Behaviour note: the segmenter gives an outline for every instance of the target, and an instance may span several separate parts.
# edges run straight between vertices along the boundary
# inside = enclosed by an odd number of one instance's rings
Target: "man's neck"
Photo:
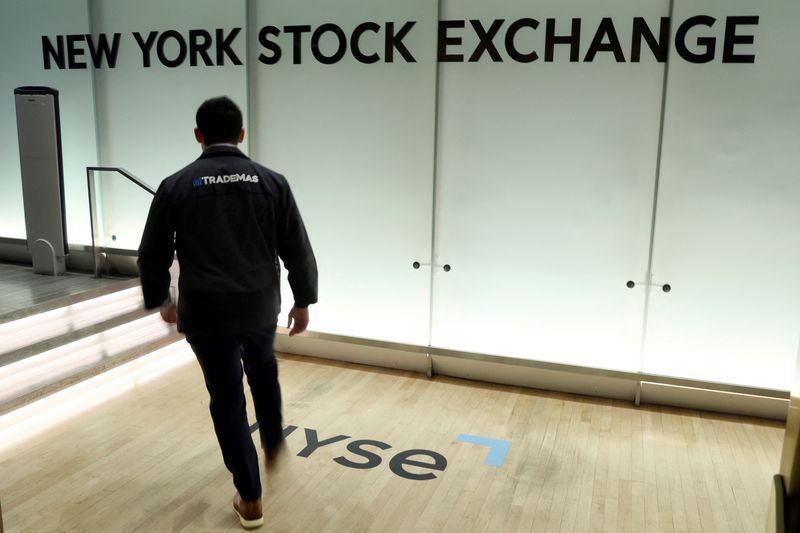
[[[226,143],[222,142],[224,143],[216,143],[208,145],[203,145],[203,151],[204,151],[209,148],[216,147],[230,147],[237,148],[238,150],[238,145],[234,143]]]

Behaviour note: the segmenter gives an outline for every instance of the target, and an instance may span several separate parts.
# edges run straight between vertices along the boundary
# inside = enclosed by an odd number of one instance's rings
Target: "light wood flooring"
[[[637,408],[626,403],[425,376],[283,355],[280,365],[286,423],[298,427],[287,439],[291,452],[277,473],[264,480],[265,532],[454,531],[527,532],[678,531],[762,532],[765,527],[771,476],[777,471],[784,430],[779,423],[656,407]],[[171,373],[65,422],[11,451],[0,452],[0,492],[6,532],[240,531],[230,503],[234,490],[218,450],[207,408],[208,401],[199,367],[192,360]],[[448,460],[445,471],[406,466],[413,473],[432,472],[437,478],[423,481],[402,479],[388,467],[392,456],[409,449],[435,450]],[[355,438],[382,441],[392,448],[362,447],[383,458],[375,469],[350,469],[332,460],[343,455],[356,463],[366,461],[346,449]],[[510,450],[501,467],[485,465],[488,447],[457,441],[460,433],[510,441]],[[306,428],[316,431],[319,440],[345,434],[349,439],[323,446],[307,457],[296,456],[306,445]]]

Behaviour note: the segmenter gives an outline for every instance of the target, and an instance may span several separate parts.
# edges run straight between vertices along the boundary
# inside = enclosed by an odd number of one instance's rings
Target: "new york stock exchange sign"
[[[677,58],[692,63],[753,63],[757,60],[754,49],[760,17],[751,15],[719,18],[706,15],[697,15],[681,20],[673,20],[668,17],[650,20],[640,17],[622,20],[606,17],[589,23],[583,19],[532,18],[481,20],[439,20],[437,32],[437,61],[447,63],[473,63],[481,61],[528,63],[557,62],[590,63],[606,55],[618,63],[637,63],[645,60],[662,62]],[[134,32],[130,34],[112,33],[41,36],[43,69],[117,68],[121,46],[134,46],[143,68],[159,64],[172,69],[183,65],[206,67],[244,64],[233,48],[242,34],[242,27],[226,28]],[[365,65],[396,62],[415,63],[419,54],[409,43],[411,36],[420,29],[417,21],[387,22],[366,21],[347,27],[333,23],[318,24],[265,25],[257,32],[258,62],[266,67],[286,62],[296,65],[312,62],[331,66],[349,57]],[[631,38],[623,42],[619,37],[622,24]],[[464,44],[477,40],[473,46]]]

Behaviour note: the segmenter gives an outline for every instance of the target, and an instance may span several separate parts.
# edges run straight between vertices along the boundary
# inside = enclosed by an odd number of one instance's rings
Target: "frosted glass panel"
[[[85,167],[96,164],[94,113],[90,70],[59,70],[53,63],[48,71],[44,67],[42,48],[42,36],[47,36],[56,44],[58,35],[88,33],[89,19],[86,0],[66,0],[57,2],[40,0],[4,0],[0,12],[0,129],[0,160],[2,167],[0,178],[0,237],[26,238],[25,230],[16,119],[13,94],[13,88],[26,85],[40,85],[52,87],[59,91],[59,98],[68,241],[72,244],[85,244],[91,242]]]
[[[215,96],[226,95],[234,99],[247,117],[246,46],[246,1],[181,0],[166,2],[151,0],[132,2],[124,0],[106,0],[94,3],[93,24],[95,33],[105,33],[110,40],[114,33],[121,33],[116,67],[96,70],[97,101],[101,164],[105,166],[122,167],[156,188],[162,179],[175,172],[200,155],[200,147],[194,139],[195,113],[202,101]],[[150,201],[146,195],[129,196],[131,185],[123,180],[105,180],[103,192],[107,205],[115,206],[122,212],[106,213],[107,231],[117,236],[114,246],[127,249],[138,249],[141,233],[140,224],[127,225],[127,221],[145,219]],[[236,27],[240,29],[230,46],[241,65],[224,53],[218,65],[217,44],[232,34]],[[193,41],[206,51],[211,66],[200,53],[191,53]],[[154,31],[151,44],[143,46],[138,44],[134,31],[145,44]],[[209,35],[192,37],[191,30],[205,30]],[[222,31],[222,40],[217,39],[217,29]],[[149,67],[145,67],[145,58],[149,59]]]
[[[141,237],[153,197],[151,193],[126,179],[118,173],[113,171],[95,171],[94,176],[96,187],[98,218],[98,234],[99,240],[96,245],[103,248],[132,249],[137,249],[139,243],[125,242],[116,232],[121,229],[125,230],[127,235],[137,235]],[[131,205],[145,206],[142,210],[130,209]]]
[[[388,1],[300,2],[282,0],[257,3],[254,23],[257,31],[269,25],[281,31],[268,39],[282,50],[281,58],[271,64],[256,62],[253,71],[254,151],[265,164],[286,175],[294,191],[318,259],[320,275],[320,303],[311,309],[311,330],[417,344],[428,343],[430,270],[412,268],[412,262],[429,263],[431,244],[432,177],[434,158],[436,2],[417,0],[405,2]],[[374,30],[364,31],[358,42],[363,55],[378,58],[372,63],[359,62],[348,45],[337,63],[326,65],[316,57],[336,57],[339,42],[334,29],[320,34],[318,47],[311,49],[312,35],[324,24],[335,24],[348,40],[358,25],[375,20]],[[394,48],[392,62],[386,61],[387,22],[396,23],[395,34],[408,22],[415,22],[402,41],[415,60],[408,63]],[[285,26],[309,26],[297,49]],[[284,314],[292,302],[288,288],[284,287]],[[263,46],[258,49],[266,58],[276,58],[275,53]]]
[[[628,61],[633,17],[644,17],[657,35],[661,16],[667,16],[667,1],[585,2],[538,1],[533,11],[541,16],[537,30],[525,26],[516,33],[515,47],[521,54],[536,50],[540,57],[530,64],[512,61],[504,44],[511,22],[533,16],[530,1],[499,4],[475,0],[445,0],[443,20],[468,20],[464,28],[449,31],[449,36],[464,39],[447,50],[470,57],[479,40],[470,19],[477,19],[485,31],[495,19],[505,19],[494,41],[504,62],[493,62],[487,52],[476,62],[450,62],[441,64],[439,127],[439,174],[436,228],[436,264],[452,266],[450,272],[437,268],[434,287],[433,346],[604,368],[639,370],[644,288],[626,289],[626,281],[643,281],[647,267],[664,67],[645,46],[639,63],[616,63],[613,53],[599,52],[592,62],[583,61],[603,17],[612,17]],[[552,62],[545,61],[546,18],[556,19],[555,35],[570,35],[572,16],[582,19],[578,62],[570,62],[571,45],[555,44]]]
[[[655,282],[672,284],[672,292],[653,291],[646,349],[645,372],[790,390],[800,327],[800,155],[800,70],[794,67],[800,39],[796,24],[800,18],[800,3],[781,0],[768,0],[757,5],[746,1],[715,0],[703,3],[703,12],[717,18],[715,25],[694,33],[717,38],[716,60],[706,64],[674,63],[670,66],[661,186],[655,241],[654,268]],[[760,15],[759,24],[737,27],[737,34],[754,36],[754,43],[735,46],[736,55],[756,55],[754,64],[723,64],[721,60],[726,15]],[[697,14],[696,2],[678,0],[675,8],[678,19]]]

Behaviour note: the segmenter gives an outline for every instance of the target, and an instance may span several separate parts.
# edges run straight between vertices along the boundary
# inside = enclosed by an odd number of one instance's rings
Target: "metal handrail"
[[[90,221],[92,238],[92,250],[94,277],[98,278],[101,277],[99,256],[97,244],[99,240],[99,224],[97,212],[97,197],[95,180],[93,179],[94,173],[99,171],[108,172],[117,172],[133,183],[152,195],[155,195],[156,191],[151,187],[125,169],[118,167],[103,167],[94,166],[86,168],[87,180],[87,186],[89,198]]]
[[[151,194],[151,195],[155,195],[156,191],[148,185],[128,171],[120,167],[87,167],[87,178],[93,171],[101,171],[118,172],[132,182]]]

